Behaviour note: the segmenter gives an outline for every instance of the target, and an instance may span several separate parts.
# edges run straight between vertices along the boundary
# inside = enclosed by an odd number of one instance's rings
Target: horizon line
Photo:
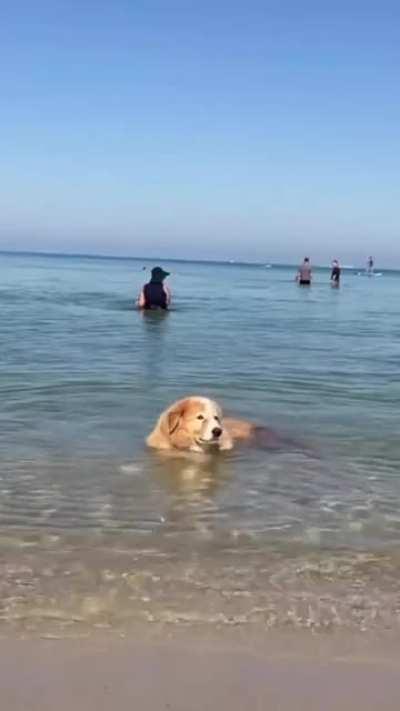
[[[152,262],[171,262],[186,263],[236,265],[242,266],[287,267],[297,268],[298,263],[262,260],[250,261],[239,259],[225,259],[170,257],[151,257],[127,255],[118,255],[98,253],[74,252],[64,252],[41,250],[26,250],[0,249],[0,255],[31,256],[38,256],[60,258],[64,257],[71,258],[78,258],[112,260],[130,260]],[[362,270],[366,268],[353,265],[341,265],[343,269]],[[331,264],[322,264],[316,263],[311,265],[318,269],[329,269]],[[398,271],[400,267],[380,267],[386,271]]]

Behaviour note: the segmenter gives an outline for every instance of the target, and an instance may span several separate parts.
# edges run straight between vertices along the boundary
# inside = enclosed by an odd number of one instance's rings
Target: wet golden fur
[[[224,418],[220,407],[215,401],[199,396],[191,396],[175,402],[161,414],[156,426],[147,439],[148,446],[159,450],[172,451],[186,451],[203,452],[211,449],[222,450],[231,450],[237,440],[246,440],[251,438],[255,430],[255,425],[245,421],[228,418]]]

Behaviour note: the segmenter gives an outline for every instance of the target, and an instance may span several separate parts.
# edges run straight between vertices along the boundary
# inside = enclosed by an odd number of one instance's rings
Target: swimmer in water
[[[149,310],[158,310],[156,309],[166,310],[169,308],[171,301],[171,293],[168,287],[164,285],[164,279],[170,275],[160,267],[156,267],[151,270],[151,279],[142,289],[138,301],[138,305],[140,309]]]
[[[303,262],[299,268],[296,276],[296,280],[298,284],[303,286],[307,286],[311,285],[312,275],[312,270],[309,257],[305,257]]]

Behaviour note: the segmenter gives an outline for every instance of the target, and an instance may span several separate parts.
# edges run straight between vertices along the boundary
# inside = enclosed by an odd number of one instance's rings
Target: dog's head
[[[227,434],[224,430],[221,409],[218,404],[208,398],[198,397],[189,397],[174,404],[165,414],[161,425],[164,432],[168,437],[173,447],[180,449],[189,449],[195,451],[201,451],[209,447],[229,448],[227,438]]]

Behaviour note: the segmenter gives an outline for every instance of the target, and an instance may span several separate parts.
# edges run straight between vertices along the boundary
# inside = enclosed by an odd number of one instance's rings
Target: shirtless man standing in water
[[[312,275],[312,271],[310,261],[308,257],[305,257],[303,262],[300,266],[298,270],[296,277],[296,281],[301,285],[307,286],[311,285]]]

